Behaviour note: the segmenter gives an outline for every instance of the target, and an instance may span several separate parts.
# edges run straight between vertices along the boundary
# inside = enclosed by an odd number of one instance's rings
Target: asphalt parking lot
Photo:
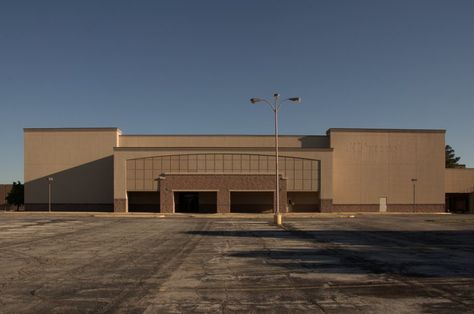
[[[213,219],[209,218],[125,218],[48,215],[0,214],[0,312],[5,313],[124,313],[241,312],[318,313],[474,313],[474,215],[390,215],[322,216],[318,218],[287,218],[283,229],[270,224],[269,218],[258,217]]]

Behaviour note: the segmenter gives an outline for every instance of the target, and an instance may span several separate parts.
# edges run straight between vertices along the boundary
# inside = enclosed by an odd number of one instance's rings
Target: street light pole
[[[279,103],[278,105],[279,95],[274,93],[275,104],[274,109],[274,114],[275,120],[274,118],[275,140],[275,168],[276,192],[275,194],[276,200],[274,220],[276,225],[281,225],[282,221],[280,210],[280,189],[279,166],[279,154],[278,131],[278,119]]]
[[[416,184],[417,180],[416,178],[412,178],[411,180],[413,185],[413,212],[417,211],[416,210]]]
[[[52,177],[48,177],[48,212],[51,213],[52,194],[52,184],[54,180]]]
[[[251,98],[250,101],[253,104],[260,102],[264,102],[268,104],[271,108],[274,113],[274,122],[275,144],[275,199],[274,220],[275,224],[280,225],[282,224],[282,216],[280,210],[280,189],[279,166],[279,161],[278,124],[278,113],[282,102],[280,102],[280,96],[277,92],[273,96],[273,103],[265,99],[257,98]],[[287,101],[291,101],[297,103],[301,102],[301,97],[293,97],[284,100],[283,102]]]

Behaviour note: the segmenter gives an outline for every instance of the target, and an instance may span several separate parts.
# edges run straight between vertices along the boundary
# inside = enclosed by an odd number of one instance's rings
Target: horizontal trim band
[[[173,150],[184,151],[188,150],[193,151],[199,150],[208,151],[263,151],[275,151],[275,147],[184,147],[179,147],[114,147],[114,151],[138,151],[142,150],[147,151],[168,151]],[[312,148],[290,147],[279,147],[279,151],[309,152],[314,151],[328,152],[332,152],[334,150],[331,148]]]

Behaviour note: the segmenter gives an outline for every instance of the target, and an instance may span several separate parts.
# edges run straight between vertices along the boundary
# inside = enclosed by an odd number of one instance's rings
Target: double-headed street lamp
[[[276,184],[275,189],[276,189],[275,196],[275,203],[276,203],[274,215],[274,220],[275,224],[280,225],[282,224],[282,217],[280,211],[280,199],[279,192],[280,188],[279,171],[279,156],[278,133],[278,114],[281,104],[285,102],[290,101],[296,103],[301,103],[301,97],[293,97],[285,99],[282,101],[280,101],[280,96],[277,92],[273,96],[273,101],[269,101],[265,99],[259,98],[251,98],[250,101],[253,104],[260,102],[264,102],[270,106],[274,113],[275,144],[275,180]]]

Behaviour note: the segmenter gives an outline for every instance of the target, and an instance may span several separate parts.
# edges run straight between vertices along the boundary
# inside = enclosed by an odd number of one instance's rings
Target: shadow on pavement
[[[293,269],[307,270],[320,273],[361,274],[379,274],[396,275],[408,277],[465,278],[474,278],[474,231],[467,230],[457,231],[310,231],[293,230],[289,231],[272,231],[268,230],[258,231],[191,231],[186,233],[214,237],[233,237],[278,238],[282,240],[280,248],[242,251],[240,246],[238,251],[229,250],[226,256],[249,259],[249,263],[255,260],[261,260],[270,265]],[[294,240],[300,240],[303,244],[294,249]],[[292,245],[285,244],[285,239],[291,240]]]

